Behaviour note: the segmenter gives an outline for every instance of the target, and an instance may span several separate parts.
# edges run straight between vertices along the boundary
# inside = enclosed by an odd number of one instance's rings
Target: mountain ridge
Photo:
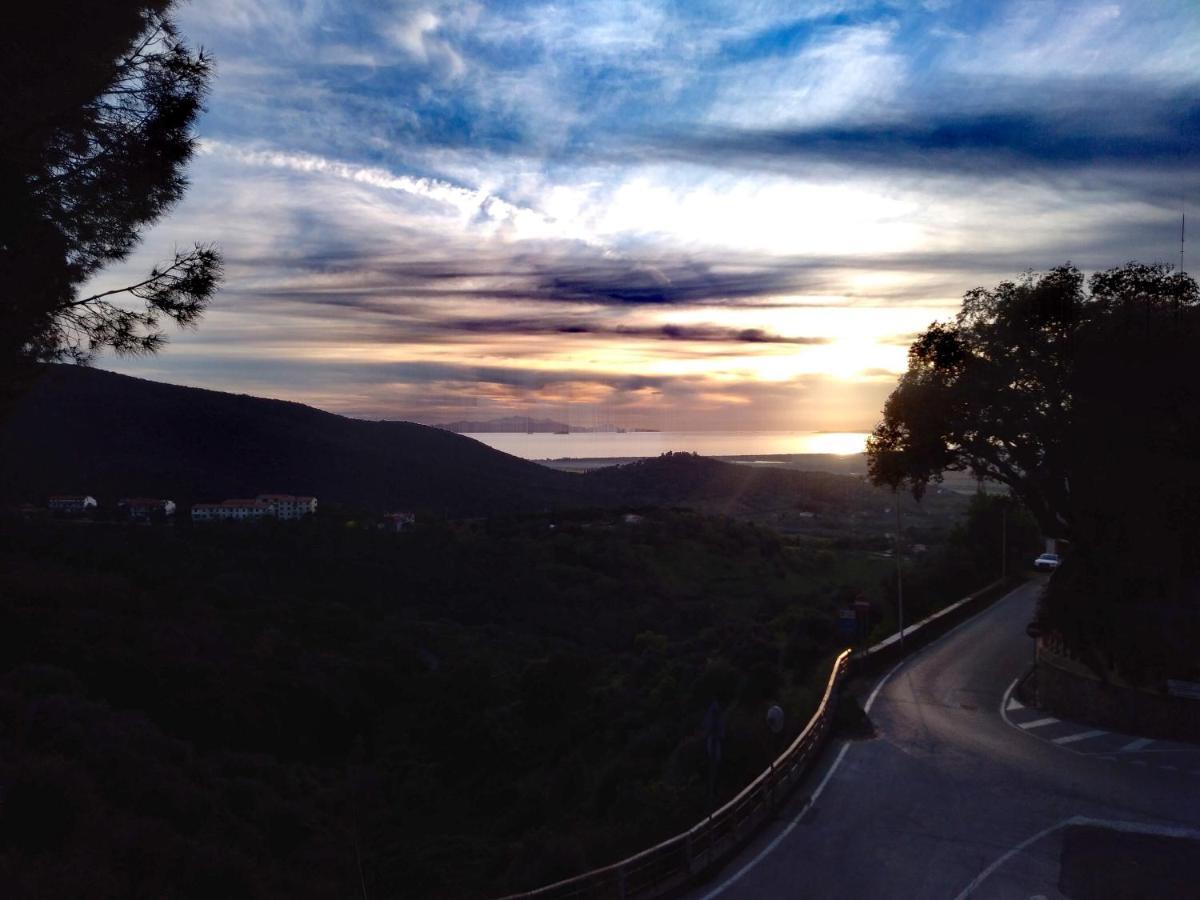
[[[39,502],[51,493],[89,493],[108,503],[127,495],[169,496],[182,504],[273,492],[315,495],[323,502],[375,512],[399,508],[458,515],[539,509],[583,503],[585,490],[579,478],[501,453],[469,438],[418,423],[351,419],[298,403],[161,383],[86,367],[53,364],[47,368],[0,428],[0,499]]]
[[[863,487],[857,479],[842,475],[732,464],[688,453],[674,453],[581,473],[558,470],[506,454],[471,438],[436,427],[401,421],[352,419],[294,402],[167,384],[87,367],[51,365],[0,426],[0,502],[42,504],[51,494],[84,493],[109,506],[125,495],[170,498],[181,506],[271,492],[316,496],[322,508],[372,514],[400,510],[454,517],[544,512],[572,508],[688,507],[737,516],[753,516],[768,511],[837,507]]]

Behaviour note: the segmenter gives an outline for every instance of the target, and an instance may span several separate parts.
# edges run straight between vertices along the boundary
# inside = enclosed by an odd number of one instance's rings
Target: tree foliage
[[[1124,371],[1130,385],[1157,391],[1142,373],[1125,371],[1122,361],[1162,336],[1148,324],[1162,320],[1195,322],[1200,295],[1195,281],[1165,265],[1130,264],[1086,278],[1069,263],[1043,275],[1029,274],[991,289],[977,288],[965,294],[962,308],[952,322],[934,322],[910,347],[908,369],[884,406],[883,419],[868,440],[868,470],[873,483],[911,489],[918,498],[931,481],[940,481],[944,471],[967,471],[1008,485],[1034,514],[1046,534],[1069,538],[1076,518],[1071,476],[1088,449],[1079,445],[1080,403],[1100,415],[1106,398],[1098,370],[1084,361],[1100,357]],[[1162,350],[1192,352],[1180,344]]]
[[[163,319],[189,326],[201,315],[220,278],[220,256],[211,245],[175,250],[171,259],[131,285],[83,296],[80,289],[101,270],[128,257],[143,231],[181,198],[187,185],[184,169],[195,148],[193,129],[211,73],[211,61],[203,51],[192,51],[183,41],[169,15],[173,0],[127,0],[105,4],[102,16],[88,3],[27,4],[6,15],[4,51],[0,56],[0,365],[10,375],[30,361],[65,360],[85,362],[106,346],[120,353],[150,353],[161,346]]]
[[[650,512],[636,525],[602,512],[426,524],[401,535],[316,520],[287,527],[79,527],[0,520],[0,784],[0,882],[7,897],[149,896],[196,897],[472,897],[534,887],[622,857],[695,823],[708,808],[702,717],[715,695],[723,703],[727,731],[715,787],[722,802],[760,772],[769,757],[765,691],[787,708],[789,736],[808,719],[840,644],[833,627],[837,598],[873,588],[864,572],[851,585],[764,529],[722,518]]]
[[[954,322],[933,324],[911,345],[908,369],[884,407],[884,418],[868,441],[868,467],[874,483],[909,488],[918,495],[945,470],[964,470],[1007,484],[1035,516],[1044,534],[1072,540],[1072,550],[1048,593],[1041,615],[1099,670],[1118,671],[1135,680],[1159,680],[1170,672],[1192,672],[1197,660],[1186,636],[1197,634],[1200,585],[1200,481],[1194,461],[1200,444],[1200,380],[1194,371],[1200,348],[1200,297],[1195,280],[1164,265],[1129,264],[1085,277],[1071,265],[968,293]]]

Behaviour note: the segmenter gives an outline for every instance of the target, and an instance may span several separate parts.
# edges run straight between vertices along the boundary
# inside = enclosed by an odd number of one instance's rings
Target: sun
[[[865,452],[866,434],[854,432],[822,432],[810,436],[807,441],[806,451],[810,453],[838,455],[850,455]]]

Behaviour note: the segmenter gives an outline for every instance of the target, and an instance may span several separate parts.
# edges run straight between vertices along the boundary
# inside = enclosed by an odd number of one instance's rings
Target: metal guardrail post
[[[626,877],[624,864],[623,864],[618,867],[617,873],[618,879],[618,894],[619,900],[625,900],[626,896]]]

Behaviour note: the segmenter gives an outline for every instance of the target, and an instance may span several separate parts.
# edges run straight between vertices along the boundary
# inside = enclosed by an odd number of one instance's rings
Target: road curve
[[[1064,897],[1059,888],[1066,825],[1122,822],[1121,829],[1189,837],[1200,836],[1200,754],[1177,770],[1129,765],[1122,760],[1074,753],[1012,725],[1000,713],[1010,686],[1030,665],[1033,647],[1025,632],[1043,581],[1025,584],[903,664],[877,685],[869,711],[879,737],[828,747],[823,767],[810,780],[811,804],[798,795],[775,824],[709,882],[689,895],[692,899],[806,897],[856,898]]]

